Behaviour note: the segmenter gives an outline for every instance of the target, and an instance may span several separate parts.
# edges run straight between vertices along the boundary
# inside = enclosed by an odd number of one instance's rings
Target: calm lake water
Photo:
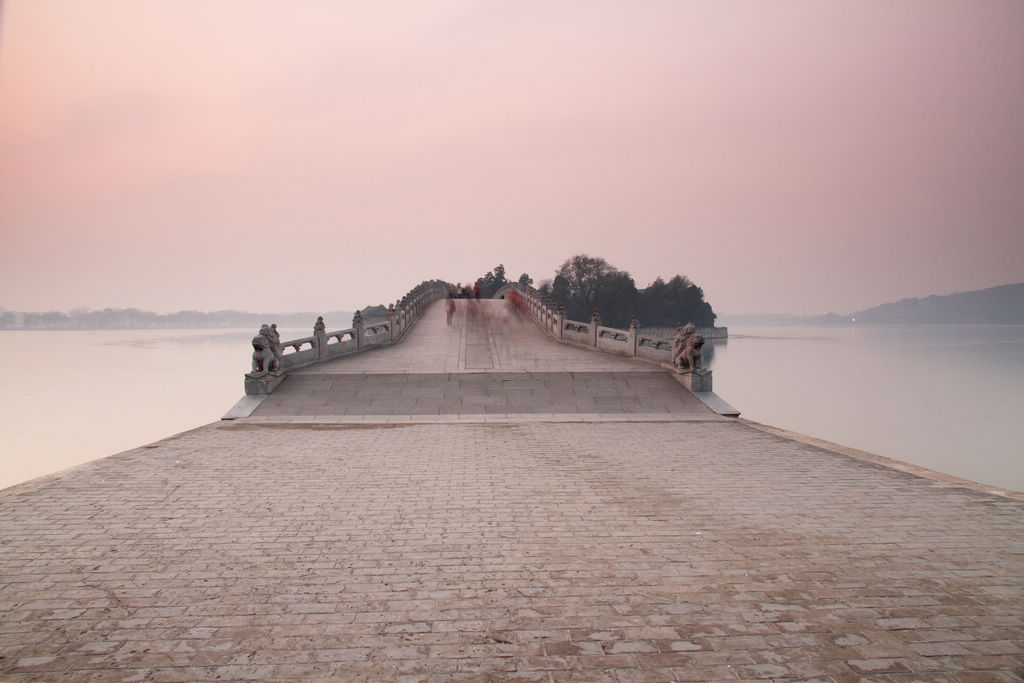
[[[717,392],[748,418],[981,482],[1024,491],[1024,430],[1017,422],[1024,413],[1024,326],[866,326],[862,327],[730,327],[731,339],[706,346]],[[252,330],[120,330],[80,332],[7,331],[0,333],[0,352],[13,361],[0,377],[0,488],[145,444],[219,419],[243,394],[242,375],[248,368]],[[309,329],[281,330],[284,339],[309,335]]]
[[[1024,428],[1020,427],[1024,409],[1024,326],[917,325],[913,326],[811,326],[729,327],[730,340],[713,345],[714,391],[740,410],[743,417],[980,482],[1024,492]]]
[[[0,331],[0,354],[14,361],[0,376],[0,488],[136,447],[218,420],[244,393],[242,376],[248,369],[254,329],[233,330]],[[309,335],[312,329],[281,331],[285,340]]]

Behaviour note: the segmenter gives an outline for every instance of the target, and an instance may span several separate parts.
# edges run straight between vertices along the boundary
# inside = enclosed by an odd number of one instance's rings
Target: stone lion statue
[[[249,376],[260,377],[269,374],[277,374],[280,370],[280,363],[273,332],[269,325],[263,325],[251,342],[254,349],[252,356],[252,370]]]
[[[680,359],[680,367],[696,372],[701,369],[702,359],[702,347],[705,341],[702,335],[698,334],[691,334],[688,337]]]
[[[672,365],[676,367],[682,367],[683,358],[689,338],[693,336],[696,332],[696,328],[692,323],[688,323],[684,326],[677,327],[673,340],[672,359]]]

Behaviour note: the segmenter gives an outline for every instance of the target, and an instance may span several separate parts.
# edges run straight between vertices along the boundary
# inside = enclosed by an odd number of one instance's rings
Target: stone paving
[[[353,680],[696,681],[775,680],[862,681],[1018,681],[1024,674],[1024,502],[962,483],[930,479],[712,414],[700,405],[659,413],[624,413],[629,398],[653,405],[661,390],[610,400],[608,413],[425,413],[417,415],[273,414],[210,425],[61,473],[0,491],[0,680]],[[460,331],[457,352],[428,340],[448,333],[425,319],[402,345],[353,358],[346,373],[323,365],[285,380],[382,373],[386,355],[428,344],[435,360],[396,368],[398,386],[408,386],[411,375],[472,374],[490,357],[494,372],[541,376],[514,382],[554,381],[532,341],[467,355]],[[646,368],[545,341],[578,372],[622,372],[605,390],[618,392]],[[532,334],[512,323],[508,339]]]
[[[444,415],[573,414],[668,414],[713,419],[705,407],[666,373],[644,372],[545,373],[482,373],[476,374],[432,373],[376,375],[337,374],[298,375],[290,377],[254,412],[256,416],[412,415]]]

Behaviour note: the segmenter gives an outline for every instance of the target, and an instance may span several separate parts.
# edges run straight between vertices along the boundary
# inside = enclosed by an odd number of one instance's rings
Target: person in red
[[[509,307],[514,316],[518,317],[524,310],[524,304],[523,299],[519,292],[513,289],[508,293]]]
[[[481,285],[480,280],[477,280],[474,285],[473,290],[473,295],[475,299],[480,299],[481,293]]]

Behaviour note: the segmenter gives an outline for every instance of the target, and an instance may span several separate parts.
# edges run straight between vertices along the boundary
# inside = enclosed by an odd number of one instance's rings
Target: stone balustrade
[[[640,333],[638,320],[634,317],[628,330],[601,326],[598,311],[594,312],[589,322],[566,319],[563,306],[557,304],[533,287],[514,284],[507,287],[504,292],[516,291],[522,299],[533,318],[555,341],[593,348],[602,352],[636,359],[663,366],[679,375],[685,375],[679,380],[691,391],[711,392],[711,372],[703,369],[695,373],[680,370],[673,365],[673,340],[660,334]],[[724,336],[713,332],[706,339]]]
[[[276,326],[265,325],[253,340],[254,351],[252,372],[245,375],[245,391],[247,395],[269,394],[282,381],[287,372],[341,357],[401,341],[432,302],[447,295],[450,285],[440,280],[431,280],[420,284],[388,308],[386,320],[365,323],[359,311],[353,316],[352,327],[328,332],[321,317],[316,321],[312,336],[282,341],[276,340]],[[267,345],[267,350],[261,352],[259,344]]]

